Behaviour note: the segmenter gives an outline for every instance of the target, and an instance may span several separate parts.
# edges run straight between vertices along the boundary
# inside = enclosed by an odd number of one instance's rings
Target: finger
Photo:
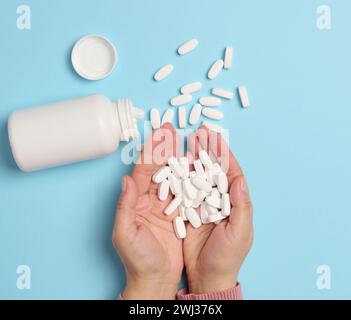
[[[138,190],[137,186],[135,182],[132,178],[128,176],[124,176],[122,180],[122,191],[116,211],[115,228],[118,224],[125,230],[131,228],[135,222],[136,217],[135,210],[137,204],[138,196]]]
[[[142,195],[150,190],[152,176],[159,168],[165,164],[167,160],[174,152],[174,147],[176,136],[175,130],[170,123],[166,123],[159,129],[152,132],[151,136],[145,144],[138,161],[133,170],[132,175],[133,178],[138,187],[139,195]],[[152,188],[157,188],[154,184]]]
[[[251,201],[245,177],[241,175],[235,178],[230,188],[230,198],[232,206],[231,213],[230,213],[228,226],[230,229],[230,231],[233,235],[243,237],[250,237],[252,230],[252,214],[253,210]]]

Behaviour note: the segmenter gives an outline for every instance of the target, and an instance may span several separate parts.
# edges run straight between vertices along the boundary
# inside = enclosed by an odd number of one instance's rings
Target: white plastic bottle
[[[9,116],[8,129],[10,144],[15,161],[20,169],[27,172],[95,158],[113,153],[117,148],[120,141],[138,138],[137,119],[143,118],[144,114],[142,110],[133,107],[130,99],[121,99],[116,102],[112,102],[103,95],[93,95],[72,100],[16,111]]]

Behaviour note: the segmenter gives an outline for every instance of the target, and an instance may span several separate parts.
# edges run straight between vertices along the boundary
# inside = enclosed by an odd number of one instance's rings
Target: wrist
[[[178,284],[168,282],[161,279],[133,279],[129,278],[125,289],[122,295],[125,300],[175,300],[176,294],[178,288]]]
[[[218,292],[230,289],[236,287],[237,283],[236,275],[226,277],[206,278],[208,279],[203,278],[199,280],[200,279],[188,279],[188,285],[189,293],[198,294],[203,294],[213,292]]]

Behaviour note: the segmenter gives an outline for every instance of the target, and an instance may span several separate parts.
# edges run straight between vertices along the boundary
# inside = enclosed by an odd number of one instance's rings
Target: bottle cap
[[[87,35],[78,40],[72,49],[71,58],[72,64],[76,72],[82,77],[89,80],[99,80],[104,78],[111,74],[116,64],[117,58],[116,50],[111,42],[102,36],[98,35]]]

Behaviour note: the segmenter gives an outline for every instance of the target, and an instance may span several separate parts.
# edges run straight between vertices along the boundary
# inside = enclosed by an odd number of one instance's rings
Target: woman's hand
[[[116,220],[113,235],[113,242],[125,266],[127,278],[127,284],[123,294],[123,299],[175,299],[184,264],[183,262],[182,241],[177,239],[173,230],[172,221],[178,211],[167,217],[163,212],[171,199],[170,194],[168,200],[163,202],[158,199],[157,192],[157,185],[151,181],[153,175],[166,161],[172,155],[177,155],[179,143],[178,138],[171,124],[166,124],[160,129],[153,132],[151,137],[144,146],[141,156],[132,173],[131,177],[125,176],[123,180],[122,193],[116,214]]]
[[[236,160],[224,140],[217,134],[201,126],[198,131],[189,138],[189,142],[192,155],[197,159],[199,150],[206,149],[210,155],[218,161],[227,173],[229,184],[229,190],[232,207],[229,219],[224,220],[217,225],[211,224],[204,225],[198,229],[194,229],[189,223],[187,226],[187,236],[183,241],[184,261],[188,280],[189,292],[197,294],[225,290],[235,286],[240,268],[252,244],[253,238],[252,207],[245,178]]]

